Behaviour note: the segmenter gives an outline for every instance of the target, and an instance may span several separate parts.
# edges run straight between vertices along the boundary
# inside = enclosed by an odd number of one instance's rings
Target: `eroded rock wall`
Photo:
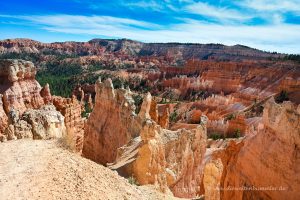
[[[38,139],[45,139],[62,138],[66,134],[66,130],[64,122],[64,117],[57,111],[53,105],[42,106],[40,109],[30,109],[24,112],[19,118],[18,110],[12,110],[9,114],[9,125],[6,129],[4,135],[8,140],[27,138]]]
[[[3,105],[2,99],[2,95],[0,93],[0,138],[1,136],[0,141],[4,140],[3,135],[6,128],[8,124],[8,118],[4,110]]]
[[[51,96],[49,88],[45,87],[42,91],[40,84],[35,80],[36,70],[32,62],[25,61],[21,60],[10,60],[6,59],[4,60],[0,60],[0,123],[1,121],[0,128],[1,140],[11,139],[15,138],[12,132],[12,136],[3,136],[7,128],[9,133],[14,129],[12,123],[13,123],[9,118],[10,113],[13,112],[16,118],[20,118],[27,110],[32,109],[38,109],[47,104],[51,102]],[[24,125],[19,124],[17,129],[21,129],[28,126],[23,124]]]
[[[83,147],[84,128],[85,120],[86,119],[83,119],[81,115],[84,109],[82,105],[74,96],[71,98],[66,98],[55,96],[53,98],[53,104],[60,113],[64,116],[64,120],[67,132],[66,138],[68,144],[71,148],[77,152],[81,152]]]
[[[141,129],[141,125],[135,112],[134,100],[132,98],[131,90],[123,89],[114,90],[111,79],[107,79],[102,83],[100,79],[96,83],[95,87],[96,93],[94,109],[87,121],[84,134],[83,155],[84,156],[99,163],[104,164],[114,162],[117,155],[117,149],[126,144],[134,137],[138,136]]]
[[[275,103],[273,99],[266,103],[266,105],[263,116],[263,120],[264,128],[260,130],[257,134],[245,140],[245,145],[241,150],[235,164],[232,168],[229,168],[224,186],[242,187],[243,186],[252,187],[273,187],[269,189],[257,191],[224,191],[224,199],[296,199],[300,196],[300,181],[299,183],[300,172],[300,105],[296,106],[289,102],[285,102],[280,105]],[[271,189],[275,187],[275,191]]]
[[[44,101],[40,93],[41,89],[42,89],[40,85],[35,79],[36,70],[33,63],[27,61],[19,60],[0,60],[0,66],[1,92],[3,95],[3,101],[4,109],[7,114],[11,109],[18,110],[21,116],[26,110],[31,108],[35,109],[39,108],[44,105]]]
[[[263,122],[259,125],[257,130],[254,130],[243,138],[238,139],[232,139],[230,143],[226,142],[216,142],[207,149],[206,156],[206,160],[203,183],[204,185],[206,198],[211,199],[247,199],[297,199],[300,195],[299,191],[300,185],[299,179],[300,175],[300,116],[300,106],[294,105],[290,102],[285,102],[282,104],[276,104],[273,98],[266,103],[263,116]],[[220,188],[221,190],[215,189]]]
[[[163,128],[159,123],[159,119],[156,104],[152,102],[152,98],[150,93],[145,95],[139,114],[134,114],[135,107],[129,90],[119,89],[114,89],[111,80],[109,79],[102,83],[99,79],[96,84],[96,96],[95,107],[88,120],[86,125],[83,151],[84,156],[102,164],[107,164],[111,169],[115,169],[122,175],[128,177],[134,177],[138,183],[143,185],[150,184],[154,185],[163,192],[171,192],[177,196],[184,197],[193,197],[200,193],[201,175],[201,165],[206,147],[206,128],[204,123],[192,130],[181,129],[176,131],[171,131]],[[152,117],[158,121],[153,120]]]

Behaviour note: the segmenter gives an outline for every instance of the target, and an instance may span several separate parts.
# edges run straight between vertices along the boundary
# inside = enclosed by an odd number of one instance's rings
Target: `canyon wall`
[[[104,164],[112,162],[115,160],[118,148],[126,144],[134,137],[138,136],[141,129],[141,123],[139,122],[138,117],[135,113],[135,107],[130,90],[124,89],[114,90],[111,79],[107,79],[102,83],[100,79],[96,83],[95,87],[96,93],[94,109],[87,121],[84,134],[83,155],[84,156],[99,163]]]
[[[82,105],[76,100],[66,99],[59,97],[52,97],[49,86],[47,83],[43,89],[35,79],[36,69],[32,62],[20,60],[0,60],[0,123],[0,135],[1,141],[24,138],[43,139],[60,138],[67,135],[70,139],[70,143],[76,150],[80,152],[82,148],[84,121],[81,116],[82,110]],[[52,104],[54,103],[55,107]]]
[[[257,134],[245,140],[245,143],[238,156],[235,164],[228,171],[224,186],[240,187],[244,186],[249,187],[271,187],[271,189],[256,191],[248,191],[250,190],[240,191],[236,190],[232,191],[224,191],[224,199],[297,199],[300,195],[300,181],[299,183],[300,172],[300,107],[289,102],[285,102],[280,105],[275,103],[273,99],[266,104],[263,116],[263,120],[264,128],[260,129]]]
[[[66,137],[67,143],[70,147],[72,149],[76,151],[77,152],[81,152],[83,147],[84,127],[85,123],[85,119],[83,119],[81,115],[83,111],[83,106],[74,96],[71,98],[66,98],[54,96],[53,99],[53,104],[60,113],[64,116],[64,120],[66,128]]]
[[[184,129],[175,131],[164,129],[156,122],[151,117],[158,120],[158,116],[156,104],[152,102],[152,98],[150,94],[145,95],[140,111],[136,115],[134,104],[129,90],[121,89],[114,89],[111,80],[108,79],[102,83],[99,79],[96,84],[96,98],[94,110],[87,121],[82,155],[99,163],[107,165],[112,169],[116,170],[122,175],[126,177],[134,177],[140,185],[152,184],[165,193],[172,191],[176,196],[185,197],[192,197],[200,193],[201,173],[201,165],[206,147],[206,130],[203,116],[203,124],[192,130],[188,130]]]
[[[282,104],[276,104],[272,98],[266,104],[263,116],[263,123],[260,124],[258,129],[245,137],[237,140],[225,141],[215,145],[210,145],[206,153],[206,160],[203,183],[205,190],[205,196],[209,199],[250,199],[297,199],[300,195],[299,191],[300,185],[299,179],[300,175],[300,151],[299,147],[300,137],[300,107],[289,102],[285,102]]]
[[[2,95],[4,109],[6,113],[13,109],[18,110],[20,115],[28,109],[32,108],[34,109],[39,108],[44,105],[44,101],[40,93],[41,89],[42,89],[40,85],[35,79],[36,70],[34,66],[31,62],[20,60],[0,60],[0,80],[1,78],[0,88]]]

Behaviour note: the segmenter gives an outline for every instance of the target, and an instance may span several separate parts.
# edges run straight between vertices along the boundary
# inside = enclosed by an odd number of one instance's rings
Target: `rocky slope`
[[[127,180],[119,176],[114,172],[104,167],[62,148],[60,141],[52,140],[48,141],[42,140],[37,141],[27,140],[17,140],[0,144],[0,183],[1,199],[5,200],[16,199],[30,199],[34,200],[41,199],[68,199],[72,200],[89,199],[102,200],[133,199],[141,200],[164,199],[176,199],[174,197],[162,194],[147,186],[140,187],[129,184]]]
[[[206,134],[205,121],[203,117],[203,125],[198,127],[194,130],[185,130],[171,131],[164,129],[153,120],[150,115],[152,100],[150,93],[145,96],[140,111],[136,115],[132,94],[129,90],[121,89],[114,89],[110,78],[102,83],[99,79],[96,84],[96,100],[94,109],[87,121],[82,155],[104,165],[108,164],[110,168],[118,171],[124,176],[128,177],[132,176],[141,184],[152,184],[164,192],[172,191],[176,196],[183,197],[193,197],[200,193],[199,187],[201,178],[201,163],[204,155],[206,144]]]
[[[229,123],[229,130],[232,126],[249,128],[245,136],[235,139],[207,140],[206,125],[208,119],[200,114],[199,124],[187,129],[178,129],[174,131],[164,129],[152,119],[157,119],[155,109],[151,108],[152,99],[150,94],[145,95],[139,114],[135,114],[133,104],[128,103],[132,100],[130,91],[122,89],[114,89],[110,79],[103,82],[97,81],[96,86],[96,97],[95,108],[88,120],[86,132],[87,140],[84,144],[85,156],[100,163],[105,164],[110,168],[118,171],[120,175],[127,177],[133,176],[140,184],[153,184],[161,191],[167,193],[171,191],[177,197],[193,197],[203,195],[208,199],[281,199],[285,197],[295,199],[299,194],[298,187],[299,155],[299,106],[288,102],[276,104],[273,97],[265,103],[262,119],[247,121],[241,115]],[[121,120],[110,118],[99,119],[100,116],[105,116],[109,114],[113,105],[118,107],[116,116],[123,116]],[[137,128],[137,135],[130,135],[126,131]],[[107,136],[105,135],[110,132],[109,139],[93,139]],[[111,150],[118,150],[116,155],[112,156]],[[105,146],[109,147],[109,152],[103,149]],[[125,130],[125,132],[115,131],[114,130]],[[257,124],[250,128],[253,123]],[[102,131],[107,129],[111,131]]]
[[[296,199],[299,195],[299,180],[295,177],[299,177],[299,164],[300,160],[299,153],[299,116],[299,108],[287,101],[281,105],[276,104],[272,98],[266,105],[263,116],[263,120],[258,129],[244,138],[225,141],[219,141],[209,145],[206,154],[205,166],[203,183],[205,191],[205,195],[210,199]]]
[[[40,84],[35,80],[36,69],[32,63],[20,60],[0,60],[1,93],[3,95],[2,100],[3,98],[4,111],[8,112],[12,109],[18,110],[21,115],[26,109],[33,108],[38,108],[44,104],[43,98],[40,94],[41,88]]]

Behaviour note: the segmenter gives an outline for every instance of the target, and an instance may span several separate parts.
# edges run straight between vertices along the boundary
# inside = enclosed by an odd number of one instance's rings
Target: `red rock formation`
[[[151,105],[150,109],[149,114],[152,120],[153,120],[158,123],[158,108],[157,104],[155,100],[153,100],[151,101]]]
[[[5,138],[1,139],[8,124],[8,118],[3,108],[2,97],[1,93],[0,96],[0,141],[1,141]]]
[[[103,164],[107,164],[110,168],[118,170],[121,175],[128,176],[133,176],[141,184],[153,184],[162,191],[166,192],[171,191],[177,196],[184,197],[191,197],[200,193],[201,173],[200,169],[206,146],[206,132],[205,125],[196,127],[196,129],[190,130],[185,129],[174,131],[164,129],[153,120],[151,119],[151,115],[155,117],[157,114],[155,103],[152,103],[152,98],[150,94],[145,95],[140,112],[136,115],[133,101],[129,90],[120,89],[114,90],[111,79],[107,79],[104,83],[97,81],[96,86],[96,96],[95,107],[88,120],[86,125],[83,151],[83,156]]]
[[[203,178],[202,182],[203,188],[202,192],[205,194],[205,199],[211,200],[220,199],[224,199],[224,192],[223,188],[225,188],[224,183],[225,178],[227,178],[227,174],[230,169],[231,165],[229,164],[235,163],[236,160],[241,148],[243,147],[244,143],[243,139],[230,139],[214,141],[208,141],[208,148],[205,155],[203,174]]]
[[[164,108],[163,113],[159,114],[158,119],[158,123],[161,127],[166,129],[169,128],[169,123],[170,113],[168,108],[166,109],[165,110]]]
[[[117,149],[122,146],[128,143],[133,137],[138,136],[141,128],[140,124],[135,113],[134,101],[129,90],[122,89],[114,90],[111,79],[106,79],[103,84],[99,79],[96,83],[96,96],[94,109],[87,121],[85,129],[83,149],[83,156],[102,164],[114,162],[117,155]]]
[[[257,191],[224,191],[224,199],[296,199],[300,196],[300,185],[299,181],[300,173],[300,136],[299,132],[300,128],[299,124],[300,120],[300,107],[293,105],[289,102],[284,103],[281,105],[276,104],[273,99],[266,104],[263,117],[264,128],[260,129],[258,133],[252,137],[246,138],[244,147],[241,150],[234,165],[228,171],[224,186],[240,187],[244,186],[251,187],[274,187],[276,190],[269,189]]]
[[[140,184],[152,184],[159,188],[162,192],[168,192],[170,189],[174,195],[180,197],[193,197],[200,193],[201,175],[201,163],[205,153],[206,141],[205,127],[199,126],[192,130],[181,129],[176,131],[172,131],[163,129],[153,121],[149,119],[146,122],[141,131],[141,136],[134,139],[126,145],[120,148],[118,152],[118,156],[115,163],[109,166],[112,169],[116,169],[123,174],[135,177]]]
[[[13,109],[18,110],[21,115],[28,109],[33,108],[39,108],[44,105],[44,101],[40,94],[41,88],[39,84],[35,79],[36,70],[34,66],[31,62],[28,62],[20,60],[0,60],[0,78],[2,79],[1,88],[1,92],[3,95],[3,101],[4,109],[6,113]]]
[[[75,150],[77,152],[81,152],[83,147],[84,127],[84,120],[81,116],[82,110],[83,108],[79,101],[73,96],[73,98],[65,98],[54,96],[53,99],[53,103],[56,108],[59,112],[61,112],[64,117],[64,120],[67,132],[67,141],[71,148]]]
[[[217,197],[217,199],[241,199],[297,199],[300,194],[298,188],[300,188],[300,184],[298,180],[300,169],[299,145],[300,145],[299,127],[300,117],[300,106],[296,106],[289,102],[286,102],[281,105],[276,104],[272,98],[266,105],[263,117],[263,122],[256,131],[239,140],[232,140],[213,145],[211,144],[206,154],[206,163],[203,182],[205,190],[205,198]],[[216,187],[222,190],[215,190]]]
[[[52,103],[52,96],[50,90],[49,84],[46,84],[42,89],[40,93],[43,99],[45,104],[49,104]]]
[[[31,62],[27,62],[22,60],[0,60],[0,98],[1,96],[0,105],[0,119],[1,123],[0,128],[0,134],[3,134],[5,129],[8,127],[8,120],[7,116],[10,111],[17,111],[17,117],[21,116],[25,111],[32,108],[37,109],[46,104],[50,103],[51,96],[50,91],[45,88],[45,92],[41,92],[41,87],[35,79],[36,70],[34,66]],[[44,100],[40,93],[40,92],[44,95]],[[14,138],[13,136],[10,138]]]
[[[227,136],[244,136],[246,132],[246,130],[248,126],[246,122],[245,117],[243,115],[239,115],[234,118],[235,119],[229,120],[229,125],[227,131]]]

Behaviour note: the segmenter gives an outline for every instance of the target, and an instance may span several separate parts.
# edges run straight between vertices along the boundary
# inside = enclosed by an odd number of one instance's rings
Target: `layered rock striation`
[[[266,104],[263,116],[263,121],[255,131],[243,138],[224,141],[221,141],[210,145],[206,153],[206,157],[203,184],[205,191],[205,196],[209,199],[297,199],[300,194],[298,188],[300,187],[299,178],[299,167],[300,159],[299,155],[300,151],[299,147],[300,137],[300,119],[299,111],[300,107],[289,102],[285,102],[282,104],[276,104],[272,98]]]
[[[16,111],[17,117],[22,116],[25,111],[29,109],[37,109],[46,104],[46,101],[44,101],[43,97],[40,93],[42,89],[38,82],[35,79],[36,70],[33,63],[21,60],[0,60],[0,119],[1,123],[0,126],[0,134],[4,134],[5,129],[8,127],[9,123],[8,118],[10,112]],[[51,102],[51,97],[46,98]]]
[[[0,60],[0,80],[1,78],[0,88],[2,95],[4,109],[7,114],[11,109],[18,110],[20,114],[23,114],[26,110],[31,108],[35,109],[39,108],[44,105],[44,101],[40,93],[41,89],[42,89],[39,83],[35,79],[36,70],[34,66],[31,62],[20,60]]]
[[[201,173],[201,165],[206,146],[206,129],[204,123],[193,130],[184,130],[171,131],[163,128],[150,117],[154,116],[158,120],[157,108],[152,108],[157,105],[152,102],[152,98],[150,94],[145,95],[140,112],[136,115],[134,104],[129,90],[121,89],[114,89],[111,80],[109,79],[102,83],[99,79],[96,84],[96,96],[95,107],[88,120],[86,125],[83,149],[83,156],[91,159],[99,163],[108,165],[112,169],[117,170],[121,175],[129,177],[133,176],[141,185],[150,184],[156,185],[160,190],[165,192],[172,191],[176,196],[185,197],[191,197],[200,193]]]
[[[81,117],[83,110],[83,106],[74,96],[71,98],[66,98],[54,96],[53,99],[53,104],[56,108],[64,117],[64,121],[66,128],[66,137],[68,145],[74,150],[79,153],[82,151],[83,145],[84,129],[85,119]]]
[[[141,123],[138,116],[135,113],[135,108],[134,101],[132,98],[130,90],[124,89],[114,90],[111,79],[107,79],[102,83],[100,79],[96,83],[95,87],[96,93],[94,109],[87,121],[84,134],[83,155],[84,156],[104,165],[115,161],[117,154],[117,149],[126,144],[134,137],[139,135],[141,128]]]

